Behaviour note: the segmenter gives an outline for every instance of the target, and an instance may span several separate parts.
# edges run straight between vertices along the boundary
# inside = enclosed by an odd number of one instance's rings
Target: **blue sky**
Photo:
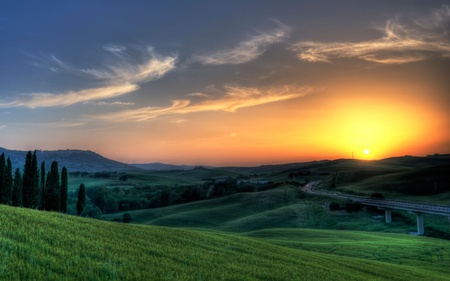
[[[371,149],[373,158],[404,154],[446,153],[450,144],[449,126],[450,10],[448,1],[1,1],[0,6],[0,146],[12,149],[89,149],[124,162],[164,162],[194,164],[252,164],[285,162],[349,156],[353,150]]]

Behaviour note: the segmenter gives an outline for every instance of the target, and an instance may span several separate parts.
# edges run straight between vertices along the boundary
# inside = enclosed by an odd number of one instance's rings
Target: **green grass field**
[[[424,269],[435,270],[446,274],[450,277],[450,267],[447,266],[450,262],[450,243],[442,240],[431,239],[424,237],[412,237],[408,235],[403,235],[388,233],[358,231],[336,230],[335,231],[314,229],[265,229],[244,233],[244,235],[250,237],[259,238],[269,243],[287,247],[315,252],[331,254],[342,256],[386,262],[401,265],[409,265]]]
[[[404,235],[382,235],[378,237],[373,233],[362,233],[310,230],[270,230],[247,233],[246,237],[214,231],[170,228],[154,226],[128,225],[82,218],[54,213],[0,206],[0,279],[5,280],[448,280],[448,272],[445,268],[449,263],[450,244],[446,241],[437,239]],[[391,249],[385,254],[375,254],[384,252],[387,246]],[[421,261],[425,262],[425,266],[416,266]],[[326,245],[332,246],[330,251]]]
[[[304,198],[298,198],[298,188],[287,185],[281,187],[261,192],[251,193],[241,193],[219,198],[160,208],[130,211],[126,212],[132,215],[132,223],[173,227],[192,227],[233,232],[244,232],[269,228],[311,228],[349,230],[361,230],[400,233],[408,233],[416,231],[415,216],[407,213],[395,211],[392,224],[386,225],[383,219],[374,219],[373,216],[377,213],[365,212],[348,213],[344,211],[330,211],[325,208],[326,204],[333,200],[327,197],[308,195]],[[449,220],[445,217],[441,216],[425,215],[425,226],[450,234]],[[103,215],[105,220],[120,220],[124,213],[116,213]]]
[[[255,169],[251,168],[197,169],[186,171],[130,171],[125,173],[131,177],[126,182],[119,179],[125,172],[112,174],[111,178],[75,177],[70,179],[70,190],[75,192],[81,182],[93,189],[98,187],[115,188],[149,187],[156,189],[166,186],[173,189],[180,185],[199,184],[217,179],[250,175],[252,179],[279,182],[278,187],[259,192],[239,193],[223,197],[153,209],[144,209],[103,215],[103,220],[120,221],[126,212],[132,216],[132,224],[108,222],[0,206],[0,217],[3,227],[0,231],[1,255],[0,275],[3,279],[88,280],[449,280],[450,244],[448,240],[409,235],[416,230],[415,215],[394,210],[392,224],[386,225],[383,218],[373,217],[381,214],[373,210],[349,213],[345,211],[330,211],[327,207],[330,202],[337,201],[343,206],[347,201],[301,192],[289,175],[309,171],[306,175],[295,180],[324,180],[323,185],[330,184],[337,173],[339,191],[369,195],[374,192],[381,192],[389,197],[432,202],[449,202],[449,191],[424,197],[402,192],[409,180],[421,181],[438,180],[445,183],[446,178],[441,178],[443,166],[438,170],[430,169],[427,163],[431,159],[418,159],[425,162],[419,165],[409,157],[376,161],[340,160],[288,165],[284,167],[266,166]],[[425,234],[445,238],[450,234],[450,221],[446,217],[425,215]]]

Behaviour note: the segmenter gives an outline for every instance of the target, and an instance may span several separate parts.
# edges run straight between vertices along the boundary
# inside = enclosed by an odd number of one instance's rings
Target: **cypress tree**
[[[26,156],[22,186],[23,184],[23,206],[27,208],[33,208],[35,209],[39,207],[40,199],[39,184],[38,186],[39,181],[39,177],[37,163],[36,150],[33,155],[30,150]]]
[[[79,215],[83,212],[85,205],[86,198],[85,193],[85,187],[83,183],[81,183],[79,189],[78,193],[77,210],[77,214]]]
[[[66,166],[62,168],[61,177],[61,201],[61,212],[66,213],[67,213],[67,208],[68,190],[68,179]]]
[[[37,158],[36,151],[34,151],[32,161],[32,174],[33,192],[32,196],[33,202],[33,208],[38,208],[40,207],[41,195],[39,185],[39,176],[38,163]]]
[[[54,160],[51,165],[51,167],[50,171],[47,176],[46,187],[46,195],[47,193],[45,200],[46,204],[45,205],[45,209],[49,211],[58,211],[58,213],[61,209],[61,195],[59,177],[58,167],[58,163]]]
[[[40,190],[41,198],[40,205],[40,209],[43,210],[45,209],[45,204],[46,192],[45,188],[46,180],[45,182],[46,177],[45,165],[45,161],[42,161],[41,166],[40,172],[41,176],[40,180],[40,184],[41,192]]]
[[[32,156],[31,151],[28,151],[26,155],[25,163],[23,173],[22,187],[23,195],[23,205],[25,208],[29,208],[31,204],[30,202],[31,186],[30,176],[31,170]]]
[[[12,196],[12,205],[15,206],[21,207],[23,206],[22,195],[22,176],[21,176],[19,168],[18,167],[15,171],[14,178],[14,182]]]
[[[12,171],[12,166],[10,158],[8,157],[6,164],[5,172],[4,177],[4,184],[2,192],[2,204],[12,205],[12,188],[13,184]]]
[[[3,195],[4,191],[3,191],[5,187],[5,170],[6,172],[5,156],[3,152],[0,156],[0,203],[4,201],[2,199]]]

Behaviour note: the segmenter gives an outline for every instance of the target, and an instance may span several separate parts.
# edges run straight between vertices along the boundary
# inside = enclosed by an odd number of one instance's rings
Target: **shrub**
[[[340,206],[339,203],[333,201],[333,203],[332,201],[329,205],[329,209],[332,211],[335,211],[340,210]]]
[[[385,198],[384,195],[383,195],[380,193],[372,193],[370,197],[376,199],[383,199]]]
[[[345,210],[350,213],[351,212],[355,211],[356,212],[361,210],[362,208],[362,204],[358,202],[348,202],[345,206]]]
[[[130,214],[128,213],[124,213],[123,216],[122,221],[123,223],[127,223],[131,222],[132,218]]]

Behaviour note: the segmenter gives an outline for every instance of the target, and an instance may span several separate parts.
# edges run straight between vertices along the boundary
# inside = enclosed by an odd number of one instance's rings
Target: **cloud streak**
[[[242,64],[253,60],[263,54],[270,45],[281,42],[288,36],[289,28],[282,26],[282,27],[271,32],[265,33],[255,36],[246,41],[240,42],[236,47],[222,50],[204,55],[198,55],[195,59],[203,64],[210,65],[237,64]]]
[[[156,118],[163,115],[185,114],[210,111],[217,111],[234,112],[241,108],[249,107],[296,98],[304,96],[318,90],[310,87],[285,86],[280,88],[263,89],[243,87],[237,87],[227,86],[225,95],[222,98],[218,99],[204,101],[197,104],[192,104],[190,100],[174,100],[171,106],[165,108],[155,107],[149,107],[123,111],[105,115],[93,116],[94,118],[106,121],[144,121]]]
[[[104,86],[100,87],[60,93],[41,93],[23,94],[11,101],[0,100],[0,108],[23,107],[33,108],[48,107],[63,107],[72,105],[77,103],[108,99],[124,95],[135,91],[140,88],[140,84],[161,78],[164,75],[175,68],[176,58],[175,56],[162,57],[155,54],[152,48],[148,48],[144,62],[140,64],[133,64],[121,53],[126,50],[120,46],[108,45],[107,48],[109,52],[114,52],[118,60],[107,66],[103,69],[78,69],[62,61],[55,56],[51,56],[50,60],[62,69],[73,74],[79,74],[88,75],[93,78],[102,80]]]
[[[115,81],[119,81],[123,83],[141,83],[156,80],[175,68],[176,56],[171,56],[163,57],[156,55],[152,48],[147,48],[146,56],[147,57],[142,64],[131,64],[124,55],[120,55],[124,50],[117,46],[113,47],[109,46],[109,52],[114,52],[120,59],[113,64],[105,67],[104,69],[84,69],[80,71],[96,79]]]
[[[381,30],[384,36],[380,39],[358,42],[332,42],[328,43],[308,41],[297,42],[292,48],[296,52],[299,59],[304,61],[313,62],[329,62],[336,58],[357,58],[368,61],[387,64],[400,64],[424,60],[433,55],[439,55],[445,57],[450,57],[450,39],[449,35],[450,13],[450,7],[444,6],[440,9],[434,11],[426,17],[403,22],[403,23],[396,19],[387,21],[385,25]]]
[[[0,102],[0,108],[23,107],[33,108],[48,107],[62,107],[72,105],[80,102],[84,102],[94,100],[106,99],[123,95],[137,90],[139,87],[134,84],[125,84],[121,85],[116,85],[105,87],[89,89],[77,91],[71,91],[62,94],[40,93],[22,95],[20,98],[10,102]]]

